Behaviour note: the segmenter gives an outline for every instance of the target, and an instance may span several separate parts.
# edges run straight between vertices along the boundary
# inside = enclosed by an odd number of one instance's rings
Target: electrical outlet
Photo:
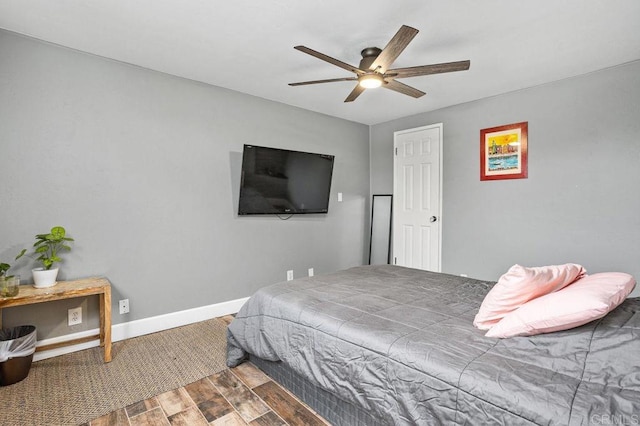
[[[313,277],[314,275],[314,270],[313,268],[309,268],[308,271],[308,275],[309,277]]]
[[[70,326],[80,324],[82,323],[82,307],[77,307],[79,308],[73,308],[68,310],[68,325]]]
[[[288,270],[287,273],[287,281],[290,281],[294,279],[293,270]]]
[[[124,299],[119,301],[119,312],[120,314],[124,314],[129,313],[129,299]]]

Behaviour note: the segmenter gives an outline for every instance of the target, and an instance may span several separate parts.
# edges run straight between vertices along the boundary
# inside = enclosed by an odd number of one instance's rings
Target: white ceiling
[[[640,0],[396,0],[369,0],[365,2],[330,0],[234,0],[230,1],[198,0],[0,0],[0,28],[97,55],[365,124],[374,124],[566,78],[640,59]],[[371,46],[383,48],[403,23],[421,31],[393,64],[394,68],[464,60],[471,60],[470,71],[409,78],[401,81],[428,93],[419,100],[385,89],[368,90],[352,103],[342,102],[356,83],[344,82],[295,87],[287,86],[292,82],[351,76],[349,72],[293,49],[299,43],[357,67],[362,49]]]

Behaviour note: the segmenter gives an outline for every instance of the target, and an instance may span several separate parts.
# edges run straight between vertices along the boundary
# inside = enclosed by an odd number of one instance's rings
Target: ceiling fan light
[[[370,74],[365,74],[359,77],[358,81],[361,86],[368,89],[372,88],[376,88],[381,86],[383,82],[383,77],[379,74],[372,73]]]

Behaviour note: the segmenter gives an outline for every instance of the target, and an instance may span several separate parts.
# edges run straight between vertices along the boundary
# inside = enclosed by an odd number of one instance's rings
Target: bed
[[[495,339],[484,337],[484,332],[473,327],[472,322],[484,297],[495,283],[389,265],[355,267],[334,273],[280,283],[263,288],[247,301],[228,327],[228,365],[232,367],[249,359],[302,399],[330,422],[337,425],[406,425],[471,424],[548,425],[640,424],[640,298],[629,298],[605,317],[574,329],[535,336]]]

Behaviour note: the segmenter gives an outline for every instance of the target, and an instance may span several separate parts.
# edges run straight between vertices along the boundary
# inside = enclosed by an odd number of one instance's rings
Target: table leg
[[[111,290],[108,286],[100,297],[100,343],[104,348],[104,356],[105,362],[110,362],[112,358],[111,351],[111,332],[112,328],[111,323]]]
[[[2,308],[0,308],[0,329],[2,329]]]
[[[99,294],[99,332],[100,346],[102,347],[104,346],[105,330],[105,320],[104,322],[105,314],[105,296],[104,292]]]

